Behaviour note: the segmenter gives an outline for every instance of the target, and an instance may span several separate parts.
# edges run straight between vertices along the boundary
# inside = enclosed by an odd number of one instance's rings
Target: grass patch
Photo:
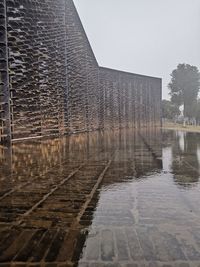
[[[191,132],[199,132],[200,134],[200,126],[187,125],[185,126],[181,124],[176,123],[172,123],[166,122],[167,123],[163,123],[163,127],[162,128],[164,129],[177,130]]]

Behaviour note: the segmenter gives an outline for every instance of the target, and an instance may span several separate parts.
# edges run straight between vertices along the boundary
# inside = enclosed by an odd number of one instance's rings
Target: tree
[[[183,113],[184,117],[186,117],[190,118],[195,117],[195,113],[198,94],[200,87],[200,74],[198,69],[196,66],[192,66],[188,64],[179,64],[176,69],[172,71],[171,77],[171,81],[168,86],[169,90],[170,88],[171,101],[175,104],[179,106],[183,105]]]
[[[162,117],[165,118],[169,119],[173,119],[177,116],[180,115],[180,111],[178,106],[170,101],[166,100],[162,100]]]

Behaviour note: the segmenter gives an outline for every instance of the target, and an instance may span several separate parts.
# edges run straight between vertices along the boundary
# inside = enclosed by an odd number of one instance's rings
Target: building
[[[0,4],[0,15],[1,19],[0,30],[0,142],[7,142],[22,138],[31,138],[50,135],[58,135],[89,131],[100,129],[117,129],[125,127],[132,127],[161,126],[161,79],[104,68],[99,66],[93,52],[75,7],[72,0],[46,0],[42,1],[30,0],[3,0]]]

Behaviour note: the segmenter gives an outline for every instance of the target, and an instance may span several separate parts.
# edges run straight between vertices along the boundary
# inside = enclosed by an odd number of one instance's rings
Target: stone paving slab
[[[53,164],[48,162],[48,168],[40,168],[42,175],[37,170],[35,178],[30,172],[30,179],[23,174],[21,180],[16,178],[21,176],[13,175],[13,187],[10,179],[8,183],[8,190],[5,190],[5,182],[3,177],[2,183],[3,187],[0,196],[0,266],[84,266],[90,267],[94,266],[145,267],[200,267],[200,215],[199,186],[183,188],[177,175],[185,176],[182,160],[194,176],[199,172],[191,155],[178,158],[179,151],[175,144],[169,151],[169,147],[162,149],[163,158],[173,152],[172,162],[167,163],[163,160],[163,167],[160,162],[161,153],[155,141],[150,140],[151,150],[139,137],[136,144],[122,142],[118,147],[115,142],[107,142],[105,147],[101,142],[99,148],[92,145],[90,152],[74,153],[69,161],[62,155],[60,163]],[[176,171],[171,171],[174,156]],[[106,168],[103,179],[98,179]]]

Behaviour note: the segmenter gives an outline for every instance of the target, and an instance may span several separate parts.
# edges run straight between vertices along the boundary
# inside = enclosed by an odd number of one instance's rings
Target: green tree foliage
[[[176,69],[172,71],[171,77],[171,81],[168,86],[169,90],[170,88],[171,101],[175,104],[179,106],[183,105],[184,109],[184,117],[193,118],[195,115],[196,106],[198,94],[200,87],[200,74],[198,69],[196,66],[192,66],[188,64],[179,64]]]
[[[170,101],[166,100],[162,100],[162,117],[165,118],[169,119],[173,119],[178,115],[180,115],[180,111],[178,106]]]

